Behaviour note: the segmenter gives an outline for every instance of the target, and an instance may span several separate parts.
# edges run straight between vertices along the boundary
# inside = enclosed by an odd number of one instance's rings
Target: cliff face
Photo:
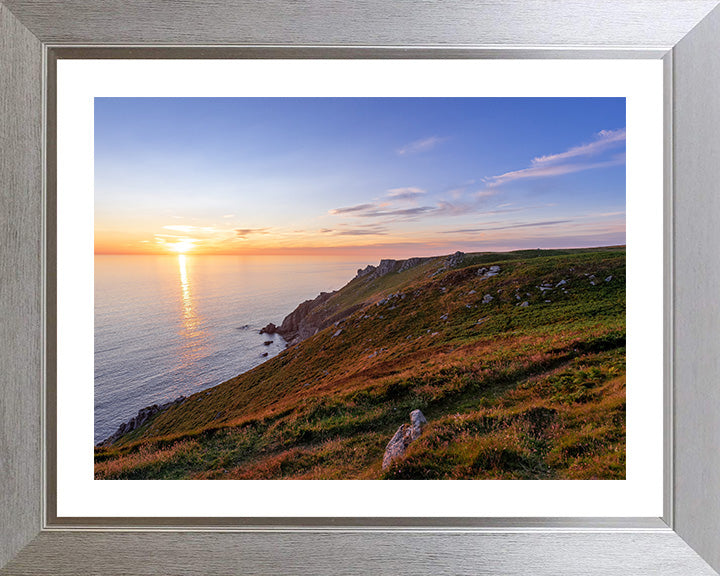
[[[315,334],[320,330],[332,323],[325,312],[321,311],[322,306],[337,292],[323,292],[314,299],[305,301],[298,306],[293,312],[286,316],[282,323],[279,327],[271,323],[262,330],[261,333],[278,333],[287,341],[288,345],[293,345]]]
[[[365,305],[367,302],[357,302],[351,305],[332,301],[337,291],[323,292],[314,299],[305,301],[286,317],[280,326],[271,323],[262,329],[261,333],[273,334],[278,333],[285,339],[290,347],[314,335],[333,324],[339,325],[349,316]],[[382,259],[378,266],[369,265],[365,268],[358,270],[355,280],[361,279],[366,283],[397,272],[402,272],[430,261],[433,258],[415,258],[404,260]]]

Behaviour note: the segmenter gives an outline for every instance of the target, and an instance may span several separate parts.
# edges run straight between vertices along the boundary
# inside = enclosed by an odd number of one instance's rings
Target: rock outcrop
[[[413,257],[401,262],[400,268],[399,268],[398,272],[403,272],[407,270],[427,262],[432,259],[430,258]]]
[[[357,310],[359,306],[355,306],[345,309],[339,310],[329,301],[336,292],[323,292],[314,299],[303,302],[291,313],[285,318],[280,326],[270,323],[260,331],[264,334],[280,334],[286,341],[288,346],[294,345],[312,336],[331,325],[337,325]]]
[[[482,279],[485,279],[493,277],[498,275],[501,270],[499,265],[493,265],[488,268],[484,267],[478,268],[476,275]]]
[[[159,413],[173,406],[181,404],[186,400],[186,396],[180,396],[174,400],[160,405],[156,404],[140,409],[137,415],[127,422],[120,425],[116,432],[109,437],[99,443],[98,446],[107,446],[112,444],[122,436],[137,429],[142,426]]]
[[[461,252],[462,251],[458,251],[448,257],[445,262],[445,268],[449,269],[454,268],[460,265],[463,261],[465,257],[465,253]]]
[[[427,420],[418,408],[410,413],[410,424],[402,424],[391,439],[386,447],[383,458],[382,467],[383,470],[387,469],[392,463],[396,459],[404,455],[406,450],[410,443],[417,439],[421,434]]]
[[[393,272],[402,272],[427,262],[433,258],[427,257],[414,257],[404,260],[382,259],[378,266],[369,265],[362,269],[358,269],[356,278],[370,277],[372,279],[379,278]]]
[[[260,330],[259,334],[273,334],[277,333],[278,327],[272,322]]]
[[[399,266],[399,262],[395,260],[391,259],[381,259],[380,263],[373,273],[373,278],[378,278],[386,275],[392,272],[395,272]]]
[[[461,265],[464,260],[466,255],[462,251],[458,251],[453,254],[448,256],[442,263],[442,266],[433,272],[430,276],[431,278],[441,274],[448,271]]]
[[[397,271],[403,261],[399,261],[391,259],[382,259],[378,266],[369,265],[363,269],[358,269],[356,278],[369,277],[372,279],[378,278],[390,273]]]
[[[358,269],[356,278],[359,278],[367,276],[373,273],[376,269],[376,267],[372,265],[369,265],[365,267],[367,268],[362,269]]]

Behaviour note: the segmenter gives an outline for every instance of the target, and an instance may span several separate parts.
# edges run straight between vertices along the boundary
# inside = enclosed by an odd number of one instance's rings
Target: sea
[[[145,406],[167,402],[211,387],[253,368],[280,353],[287,345],[280,335],[258,334],[270,322],[278,324],[303,301],[343,286],[368,262],[317,256],[97,255],[95,259],[94,394],[94,438],[97,443],[108,437]]]

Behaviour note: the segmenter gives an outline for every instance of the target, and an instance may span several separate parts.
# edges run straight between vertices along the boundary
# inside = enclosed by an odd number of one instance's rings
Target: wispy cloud
[[[478,199],[486,198],[494,196],[498,194],[498,190],[488,189],[484,189],[478,191],[473,194],[474,197]]]
[[[405,156],[428,151],[434,148],[448,138],[433,136],[413,141],[402,147],[396,150],[396,153],[401,156]]]
[[[168,230],[182,232],[212,232],[216,230],[212,227],[201,227],[189,225],[167,225],[162,227]]]
[[[242,239],[246,239],[248,235],[259,234],[268,234],[270,229],[271,228],[256,228],[254,229],[236,229],[234,230],[236,237]]]
[[[156,244],[163,246],[169,245],[172,246],[177,246],[181,244],[184,244],[186,248],[190,248],[199,243],[203,243],[202,239],[185,236],[180,236],[164,234],[155,234],[154,237]]]
[[[444,200],[438,200],[435,204],[409,207],[399,207],[392,202],[360,205],[346,208],[331,210],[329,214],[352,217],[355,221],[351,227],[358,229],[367,226],[375,226],[392,222],[406,222],[445,216],[457,217],[475,213],[490,214],[520,211],[527,207],[497,207],[493,209],[487,207],[484,197],[494,195],[493,192],[488,194],[479,194],[471,202],[452,202]],[[376,222],[367,225],[359,224],[359,220],[376,220]],[[333,229],[322,229],[321,233],[330,233],[336,231]]]
[[[625,217],[626,213],[625,211],[615,211],[611,212],[600,212],[592,214],[589,214],[588,217],[612,217],[621,216]]]
[[[373,209],[377,207],[375,204],[361,204],[359,205],[347,207],[338,208],[329,210],[329,214],[337,215],[342,214],[356,213]]]
[[[596,134],[596,139],[592,142],[571,148],[561,153],[533,158],[530,167],[490,177],[484,180],[489,188],[496,187],[511,181],[522,179],[532,179],[559,176],[589,170],[625,164],[625,154],[616,155],[609,159],[596,162],[576,162],[576,160],[592,157],[624,144],[626,135],[625,129],[617,130],[604,130]]]
[[[500,226],[489,226],[478,228],[470,228],[450,230],[442,231],[443,234],[460,234],[473,233],[511,229],[520,228],[526,228],[550,226],[572,222],[572,220],[558,220],[534,222],[504,225]]]
[[[362,228],[358,229],[350,229],[338,231],[333,235],[342,236],[354,236],[377,235],[387,235],[387,231],[383,229],[371,229]]]
[[[480,209],[480,205],[477,203],[453,203],[445,201],[439,201],[434,211],[434,215],[460,216],[476,212]]]
[[[366,218],[406,217],[412,217],[432,212],[437,209],[432,206],[421,206],[418,207],[402,209],[388,210],[377,209],[365,211],[357,214],[359,217]]]
[[[390,231],[384,226],[377,223],[370,223],[366,224],[358,223],[360,224],[348,225],[341,224],[336,228],[324,228],[319,230],[320,234],[332,236],[359,236],[386,235]]]
[[[436,208],[432,206],[422,206],[409,208],[391,209],[386,208],[392,204],[386,203],[382,204],[371,203],[353,206],[333,209],[328,212],[332,215],[347,215],[359,218],[376,218],[399,217],[410,217],[415,216],[429,212]]]
[[[536,166],[529,168],[506,173],[489,179],[487,185],[493,187],[515,180],[559,176],[588,170],[621,165],[625,163],[625,157],[619,157],[606,161],[594,163],[585,163],[565,164],[545,166]]]
[[[532,165],[546,164],[559,162],[578,157],[593,156],[624,143],[626,139],[626,131],[624,128],[616,130],[602,130],[596,134],[596,139],[592,142],[571,148],[563,153],[537,157],[532,160]]]
[[[396,188],[388,190],[387,198],[393,200],[414,200],[421,196],[425,195],[426,191],[422,189],[415,187],[403,187],[401,188]]]

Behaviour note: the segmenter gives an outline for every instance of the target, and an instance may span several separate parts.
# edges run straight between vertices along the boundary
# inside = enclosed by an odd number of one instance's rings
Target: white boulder
[[[410,424],[402,424],[388,443],[383,457],[382,468],[384,470],[388,468],[394,460],[404,455],[408,445],[420,436],[424,427],[428,422],[420,410],[416,409],[410,413]]]

